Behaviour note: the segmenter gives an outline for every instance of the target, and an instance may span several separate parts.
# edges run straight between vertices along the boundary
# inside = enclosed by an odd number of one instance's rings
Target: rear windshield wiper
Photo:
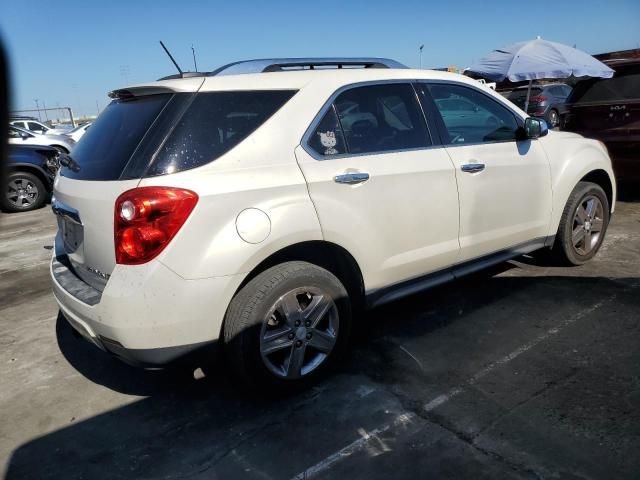
[[[80,170],[80,165],[75,161],[73,159],[69,154],[62,152],[61,152],[59,157],[59,161],[61,165],[68,168],[72,171],[75,172],[79,172]]]

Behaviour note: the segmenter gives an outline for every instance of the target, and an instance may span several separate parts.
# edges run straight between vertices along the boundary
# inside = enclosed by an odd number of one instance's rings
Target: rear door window
[[[71,178],[86,180],[116,180],[120,178],[130,158],[147,131],[169,100],[172,95],[167,93],[133,98],[124,100],[114,100],[107,106],[83,137],[82,141],[75,145],[71,154],[75,165],[73,169],[66,167],[62,168],[61,175]]]
[[[413,87],[409,84],[386,84],[358,87],[345,91],[337,97],[334,103],[344,135],[348,152],[354,154],[381,152],[428,147],[431,143],[425,120],[417,100]]]
[[[156,158],[144,176],[152,176],[172,173],[201,166],[218,158],[240,143],[259,127],[288,101],[297,92],[292,90],[259,90],[255,91],[229,91],[198,93],[161,148]]]

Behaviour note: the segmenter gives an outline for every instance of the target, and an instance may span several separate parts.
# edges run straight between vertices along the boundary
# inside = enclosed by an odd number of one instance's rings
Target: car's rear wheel
[[[274,386],[280,389],[284,388],[305,386],[316,380],[333,365],[345,350],[351,325],[351,308],[347,292],[341,282],[330,272],[318,266],[305,262],[296,261],[281,264],[262,272],[245,285],[233,299],[226,315],[223,328],[224,351],[235,378],[243,386]]]
[[[605,193],[599,185],[589,182],[579,182],[570,195],[562,215],[554,247],[555,257],[563,263],[573,265],[581,265],[594,257],[602,244],[610,218],[609,202]]]
[[[549,127],[552,128],[558,126],[559,122],[559,115],[556,109],[551,109],[548,115],[548,119]]]
[[[3,209],[9,212],[21,212],[33,210],[41,207],[46,200],[47,194],[44,184],[37,176],[31,173],[18,171],[11,173],[6,177],[4,191],[0,203]]]

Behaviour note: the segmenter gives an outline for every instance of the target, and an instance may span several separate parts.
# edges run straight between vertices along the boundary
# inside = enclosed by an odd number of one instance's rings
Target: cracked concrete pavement
[[[49,209],[0,218],[0,455],[6,478],[246,478],[250,479],[335,478],[505,478],[634,479],[640,475],[640,203],[620,201],[603,248],[594,261],[578,269],[547,266],[544,259],[524,257],[471,277],[368,312],[361,321],[349,358],[335,374],[307,392],[284,398],[248,396],[233,389],[225,377],[225,364],[199,381],[177,372],[145,371],[127,367],[74,336],[58,318],[48,281],[48,263],[55,224]]]

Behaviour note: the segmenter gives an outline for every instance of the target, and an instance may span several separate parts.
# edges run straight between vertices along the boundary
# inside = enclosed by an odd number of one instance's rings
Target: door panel
[[[504,142],[463,146],[449,146],[447,150],[456,168],[460,202],[460,229],[461,261],[469,260],[526,242],[547,235],[551,213],[550,170],[546,155],[536,140],[524,142]],[[463,171],[464,166],[470,164],[485,165],[479,172]]]
[[[505,104],[479,89],[466,85],[450,83],[424,83],[417,86],[426,110],[434,116],[443,142],[455,168],[460,204],[460,263],[546,236],[550,224],[552,198],[549,162],[543,149],[536,140],[517,141],[520,127],[516,116]],[[471,104],[473,108],[466,111],[464,117],[455,110],[456,103],[463,100]]]
[[[455,263],[459,255],[458,232],[458,201],[454,168],[444,149],[438,148],[337,158],[328,160],[317,160],[300,146],[296,150],[296,157],[308,184],[310,195],[317,211],[325,240],[335,243],[345,248],[354,256],[362,271],[367,291],[403,281],[445,268]],[[368,173],[369,179],[357,184],[337,183],[334,177],[351,173]]]

